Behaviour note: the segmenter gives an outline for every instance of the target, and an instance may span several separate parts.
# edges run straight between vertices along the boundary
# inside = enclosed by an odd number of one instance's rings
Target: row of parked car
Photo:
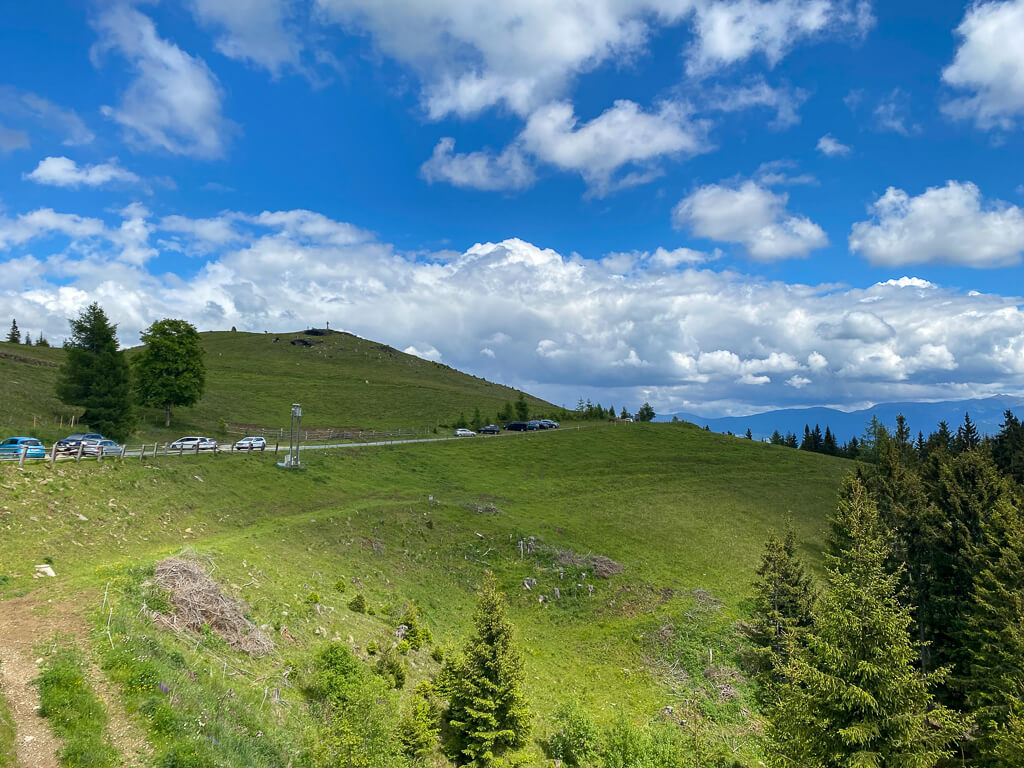
[[[557,428],[561,425],[557,422],[549,419],[538,419],[527,421],[512,421],[504,425],[504,430],[509,431],[527,431],[551,429]],[[461,428],[456,429],[454,433],[456,437],[472,437],[478,434],[498,434],[503,430],[496,425],[492,424],[479,428],[475,434],[471,429]]]
[[[98,433],[76,433],[59,440],[55,445],[55,452],[60,455],[78,454],[80,450],[83,456],[106,456],[120,454],[123,448],[116,441],[109,439]],[[0,458],[20,458],[23,454],[30,459],[45,458],[48,454],[46,447],[40,439],[29,437],[10,437],[0,442]],[[192,452],[197,451],[215,451],[220,449],[218,442],[212,438],[201,436],[185,436],[168,445],[168,451]],[[237,451],[265,450],[267,444],[264,437],[250,436],[237,441],[232,448]]]

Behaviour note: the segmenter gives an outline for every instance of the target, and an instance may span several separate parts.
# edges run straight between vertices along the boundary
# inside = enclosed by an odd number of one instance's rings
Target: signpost
[[[289,452],[280,466],[287,468],[301,468],[300,453],[301,423],[302,411],[301,404],[297,403],[293,403],[291,407],[291,422],[289,438]]]

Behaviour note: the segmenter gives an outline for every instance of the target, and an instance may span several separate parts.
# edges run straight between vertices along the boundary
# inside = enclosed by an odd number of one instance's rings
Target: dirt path
[[[55,755],[59,744],[38,712],[39,702],[38,689],[30,683],[40,674],[33,648],[40,638],[53,631],[53,627],[42,628],[44,623],[39,617],[32,616],[25,598],[17,598],[0,602],[0,684],[7,701],[16,727],[16,754],[20,768],[60,768]]]
[[[17,729],[17,755],[20,768],[60,768],[55,756],[59,743],[38,713],[39,701],[38,689],[29,683],[39,675],[38,657],[32,649],[58,632],[73,635],[82,647],[86,648],[87,630],[84,620],[75,612],[74,606],[45,603],[46,615],[33,612],[40,604],[38,598],[31,596],[0,601],[0,682]],[[87,674],[95,692],[103,701],[108,715],[108,731],[114,745],[129,766],[141,766],[147,763],[152,751],[140,728],[127,717],[117,697],[100,670],[90,663]]]

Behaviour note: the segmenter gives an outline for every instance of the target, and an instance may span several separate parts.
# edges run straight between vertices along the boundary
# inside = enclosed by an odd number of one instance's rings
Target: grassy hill
[[[479,407],[486,420],[493,420],[504,403],[517,400],[520,392],[346,333],[334,332],[321,337],[298,333],[273,335],[236,332],[208,332],[201,334],[208,374],[205,396],[195,407],[175,409],[172,428],[165,431],[160,410],[143,410],[137,441],[172,439],[189,432],[219,435],[222,421],[271,427],[288,426],[290,403],[301,402],[304,408],[304,426],[373,429],[421,428],[453,423],[462,413],[468,420]],[[0,344],[0,429],[30,429],[36,416],[36,431],[46,439],[60,438],[62,430],[53,422],[79,412],[62,405],[53,394],[53,385],[64,350]],[[532,413],[555,414],[557,406],[527,395]]]
[[[758,723],[749,687],[736,667],[737,631],[767,532],[791,518],[810,562],[818,564],[827,520],[846,461],[699,431],[683,424],[636,424],[481,439],[308,454],[305,472],[274,469],[270,456],[210,456],[137,460],[18,469],[0,465],[0,597],[29,600],[56,632],[68,612],[90,616],[93,628],[84,652],[105,666],[159,754],[178,736],[165,730],[138,687],[140,663],[173,694],[180,715],[206,713],[196,738],[219,738],[225,765],[245,765],[222,735],[207,732],[217,723],[243,728],[216,702],[232,700],[231,712],[247,708],[253,721],[243,725],[294,752],[310,717],[287,675],[325,641],[336,637],[371,664],[370,642],[388,642],[404,604],[418,604],[436,642],[403,658],[411,678],[399,696],[407,701],[415,684],[439,669],[432,652],[456,645],[468,630],[475,587],[490,569],[504,586],[525,655],[527,693],[538,716],[527,763],[540,764],[554,710],[575,696],[603,723],[623,712],[633,721],[650,721],[666,706],[693,713],[689,723],[706,723],[712,738],[730,746],[742,765],[756,765]],[[150,566],[184,546],[212,559],[215,579],[249,603],[254,623],[267,626],[278,648],[257,661],[239,655],[213,637],[159,629],[141,613]],[[599,554],[623,566],[622,573],[599,579],[589,560]],[[211,359],[235,354],[225,333],[206,338]],[[32,580],[32,567],[50,558],[58,578]],[[363,594],[375,615],[354,613],[346,605],[355,593]],[[272,347],[279,366],[287,366],[293,351]],[[250,765],[284,765],[283,759],[249,757]],[[308,355],[296,367],[330,364]]]

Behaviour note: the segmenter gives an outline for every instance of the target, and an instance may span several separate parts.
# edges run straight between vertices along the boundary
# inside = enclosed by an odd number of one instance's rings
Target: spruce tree
[[[111,324],[98,304],[92,303],[76,319],[70,320],[71,337],[65,344],[66,358],[58,372],[56,394],[66,404],[85,408],[81,421],[97,431],[116,440],[125,440],[130,434],[134,424],[130,370],[123,351],[118,350],[115,325]]]
[[[821,448],[823,453],[834,456],[838,454],[839,450],[834,436],[829,427],[827,425],[826,428]]]
[[[981,443],[981,438],[976,426],[971,419],[968,412],[965,412],[964,422],[958,429],[955,442],[955,446],[956,452],[960,453],[977,449]]]
[[[1024,427],[1010,410],[1005,410],[1000,432],[994,438],[992,444],[992,457],[997,466],[1002,473],[1012,478],[1017,484],[1024,485]]]
[[[33,344],[30,333],[26,333],[24,339],[23,344],[30,346]]]
[[[48,348],[51,346],[48,340],[40,333],[35,343],[35,346],[40,347]]]
[[[817,768],[930,768],[951,755],[953,745],[965,728],[958,715],[936,703],[929,689],[936,677],[922,675],[915,670],[916,648],[910,637],[910,612],[898,599],[898,576],[886,568],[888,550],[875,507],[858,478],[853,480],[836,516],[836,525],[844,527],[842,539],[850,544],[838,557],[828,556],[827,585],[813,612],[813,625],[784,674],[777,703],[769,710],[769,759],[774,766]]]
[[[933,529],[928,556],[931,599],[928,613],[921,616],[935,666],[950,666],[951,673],[940,694],[944,703],[961,708],[971,675],[970,624],[975,608],[974,594],[978,577],[985,568],[999,557],[999,549],[1006,536],[1006,521],[1014,519],[1013,493],[1006,479],[1000,474],[984,451],[969,451],[939,463],[937,479],[928,490],[940,524]]]
[[[475,631],[460,655],[445,673],[448,680],[449,706],[446,719],[458,750],[457,762],[481,768],[491,767],[502,754],[525,745],[531,728],[531,716],[523,691],[523,662],[513,636],[513,627],[506,615],[506,602],[493,575],[488,574],[477,594],[478,603],[474,619]]]
[[[1015,715],[1024,714],[1024,529],[1019,515],[1013,510],[1013,519],[1005,521],[1005,536],[996,558],[977,575],[974,592],[974,609],[969,621],[971,660],[967,689],[968,706],[978,728],[971,765],[981,766],[1022,765],[1020,761],[1008,764],[1000,754],[1020,721],[1015,722]]]
[[[810,626],[814,597],[812,581],[798,555],[796,538],[792,526],[788,526],[783,539],[772,533],[769,537],[757,572],[759,579],[755,582],[754,607],[751,621],[744,626],[744,633],[753,645],[750,654],[750,665],[759,684],[758,698],[763,702],[772,701],[774,687],[782,680],[782,672],[790,663],[793,650]]]
[[[928,497],[925,487],[918,474],[905,463],[905,455],[896,441],[890,441],[881,450],[877,466],[867,479],[867,486],[879,509],[880,520],[890,547],[888,566],[891,573],[901,573],[901,596],[905,605],[910,608],[915,620],[915,634],[920,646],[922,671],[931,670],[931,649],[926,643],[929,637],[928,630],[934,623],[932,551],[944,535],[945,522]]]
[[[6,340],[7,342],[17,344],[21,342],[21,335],[15,317],[12,321],[11,327]]]
[[[529,418],[529,406],[526,400],[523,392],[520,392],[517,400],[515,403],[515,415],[519,420],[524,421]]]

